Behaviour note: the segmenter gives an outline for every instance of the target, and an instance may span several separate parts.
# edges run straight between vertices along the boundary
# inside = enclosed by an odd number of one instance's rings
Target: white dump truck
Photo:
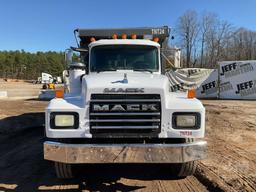
[[[64,94],[60,91],[56,91],[56,98],[51,100],[45,111],[45,128],[47,140],[44,144],[44,159],[55,162],[56,175],[60,178],[70,178],[74,176],[73,167],[80,164],[129,163],[142,163],[169,164],[172,171],[178,176],[182,177],[192,175],[196,168],[196,161],[206,158],[207,142],[203,140],[205,132],[205,109],[200,101],[193,97],[193,91],[187,93],[189,94],[172,92],[168,79],[165,75],[165,61],[162,55],[162,50],[166,49],[170,30],[167,26],[155,28],[98,29],[75,29],[75,36],[80,39],[77,49],[72,46],[72,50],[80,52],[80,62],[71,62],[69,50],[65,56],[69,62],[67,75],[69,80],[69,87]]]

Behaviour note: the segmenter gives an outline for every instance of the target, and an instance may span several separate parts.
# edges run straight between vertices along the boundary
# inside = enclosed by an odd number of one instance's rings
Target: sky
[[[19,50],[23,49],[30,52],[43,51],[62,51],[71,46],[76,46],[75,39],[73,35],[73,30],[77,28],[97,28],[148,27],[152,27],[167,25],[171,28],[175,28],[178,17],[188,10],[194,10],[201,14],[204,12],[212,12],[217,14],[220,19],[227,20],[235,27],[244,27],[256,31],[256,0],[125,0],[33,0],[0,0],[0,50]]]

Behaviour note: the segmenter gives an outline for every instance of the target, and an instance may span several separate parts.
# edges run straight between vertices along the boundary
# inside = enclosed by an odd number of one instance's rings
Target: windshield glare
[[[124,70],[129,70],[146,71],[155,72],[159,70],[158,61],[158,53],[157,48],[152,46],[132,45],[107,45],[103,46],[97,46],[91,49],[90,66],[90,71],[93,72],[107,71]]]

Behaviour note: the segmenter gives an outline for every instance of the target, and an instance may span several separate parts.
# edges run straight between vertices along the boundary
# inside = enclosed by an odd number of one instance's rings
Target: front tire
[[[184,177],[193,175],[195,172],[197,167],[197,163],[196,161],[192,161],[190,162],[182,163],[179,168],[178,177]]]
[[[196,161],[192,161],[190,162],[182,163],[177,165],[177,176],[180,177],[180,178],[189,176],[194,175],[195,172],[197,167],[197,163]],[[185,143],[191,143],[195,140],[192,138],[186,138],[185,141]]]
[[[74,172],[73,168],[71,164],[67,164],[58,162],[55,162],[55,170],[57,178],[62,179],[69,179],[74,177]]]

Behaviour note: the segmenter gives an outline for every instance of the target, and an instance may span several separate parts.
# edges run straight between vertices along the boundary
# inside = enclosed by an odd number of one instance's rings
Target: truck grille
[[[138,95],[134,94],[92,94],[90,104],[90,132],[95,135],[96,134],[108,134],[107,136],[117,135],[121,136],[125,136],[130,134],[134,134],[149,135],[156,134],[160,132],[161,122],[161,102],[159,94],[142,94]]]

